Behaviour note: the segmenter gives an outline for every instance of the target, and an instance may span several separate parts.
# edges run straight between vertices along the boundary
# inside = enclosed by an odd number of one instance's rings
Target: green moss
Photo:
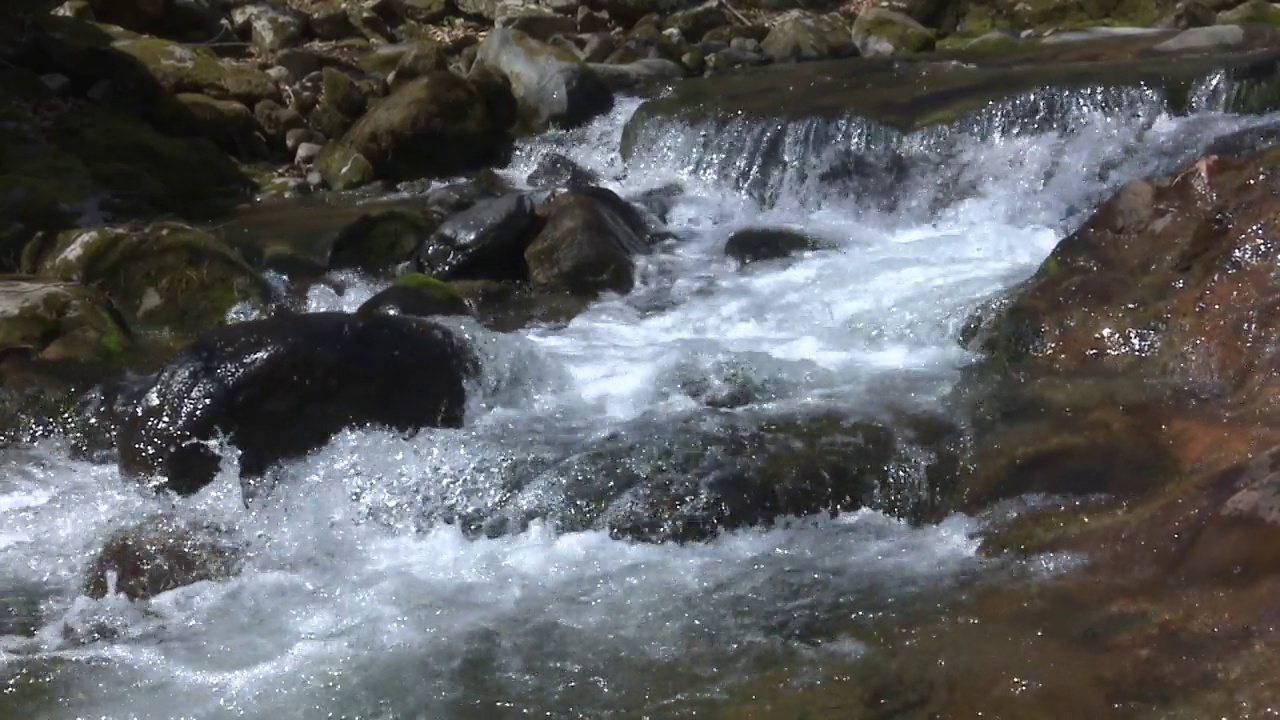
[[[4,311],[0,316],[0,348],[13,347],[29,348],[37,357],[52,360],[72,360],[80,362],[113,363],[121,360],[129,344],[127,332],[118,322],[104,298],[85,288],[70,284],[23,278],[0,281],[0,305]]]
[[[211,141],[201,138],[172,138],[159,134],[146,123],[125,115],[98,109],[88,109],[65,119],[51,134],[54,143],[76,157],[92,172],[105,166],[117,170],[121,167],[132,167],[157,181],[156,190],[163,188],[163,194],[149,198],[159,209],[177,212],[195,211],[202,206],[246,196],[253,188],[234,162]]]
[[[1045,260],[1040,269],[1040,273],[1048,276],[1052,276],[1058,273],[1060,269],[1056,258],[1051,256]]]
[[[965,38],[977,38],[993,30],[1000,29],[1007,24],[1002,21],[997,22],[997,17],[990,7],[975,5],[965,15],[953,35]]]
[[[29,261],[42,277],[81,282],[100,290],[118,306],[128,320],[142,330],[157,331],[178,337],[191,338],[223,322],[228,311],[239,302],[263,300],[269,292],[265,284],[234,250],[201,231],[180,224],[161,224],[139,231],[111,228],[66,231]]]
[[[898,52],[918,52],[932,49],[936,41],[936,35],[933,31],[910,22],[909,18],[885,11],[863,13],[854,24],[854,36],[862,35],[877,38],[887,42]]]
[[[369,272],[383,272],[411,258],[421,244],[436,229],[436,224],[419,213],[402,210],[388,210],[362,216],[343,229],[334,243],[330,261],[331,266],[337,268],[357,268]]]
[[[421,273],[409,273],[397,277],[392,284],[398,286],[411,288],[428,295],[437,301],[445,301],[462,300],[462,296],[450,285],[431,276]]]

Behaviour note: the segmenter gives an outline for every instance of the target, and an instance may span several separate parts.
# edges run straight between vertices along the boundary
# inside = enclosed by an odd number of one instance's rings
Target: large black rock
[[[213,480],[222,459],[208,441],[223,436],[240,451],[241,479],[258,477],[279,460],[303,455],[325,444],[334,434],[346,428],[373,425],[405,431],[426,427],[456,427],[462,425],[466,398],[464,382],[479,369],[471,350],[446,329],[421,319],[399,316],[322,313],[279,316],[227,326],[210,332],[171,359],[124,420],[118,435],[122,473],[158,478],[159,484],[180,494],[195,493]]]

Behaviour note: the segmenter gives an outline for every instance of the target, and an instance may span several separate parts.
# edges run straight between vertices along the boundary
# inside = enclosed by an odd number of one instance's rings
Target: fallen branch
[[[744,16],[729,4],[728,0],[718,0],[718,4],[724,8],[738,24],[745,25],[751,25],[751,22]]]

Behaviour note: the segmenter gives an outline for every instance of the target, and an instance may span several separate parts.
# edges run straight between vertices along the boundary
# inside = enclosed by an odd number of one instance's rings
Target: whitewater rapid
[[[449,320],[478,348],[486,367],[462,429],[426,431],[410,438],[379,431],[345,431],[325,448],[289,466],[276,490],[245,508],[232,471],[194,498],[152,498],[121,480],[114,468],[73,459],[59,437],[0,453],[0,718],[447,718],[679,716],[728,697],[753,678],[781,666],[818,668],[873,652],[844,631],[857,619],[944,606],[948,589],[998,567],[975,556],[980,520],[958,516],[918,529],[872,512],[738,531],[703,544],[657,546],[611,539],[604,531],[560,532],[553,521],[534,517],[524,533],[478,539],[439,519],[483,512],[519,493],[527,508],[553,507],[579,467],[577,456],[616,435],[658,438],[704,406],[687,391],[691,384],[727,391],[749,384],[755,409],[839,408],[874,415],[886,407],[935,410],[971,356],[956,342],[961,326],[979,303],[1026,277],[1093,205],[1122,182],[1183,162],[1217,136],[1259,122],[1209,112],[1173,119],[1138,91],[1124,108],[1081,102],[1060,125],[906,138],[901,147],[917,163],[886,199],[866,177],[850,185],[823,182],[804,155],[825,152],[795,140],[780,160],[749,152],[761,133],[801,131],[757,125],[690,128],[673,123],[624,162],[618,150],[633,100],[584,129],[549,134],[524,145],[504,175],[519,184],[545,153],[559,152],[602,175],[601,184],[629,197],[677,185],[666,219],[673,238],[640,263],[638,288],[626,297],[607,296],[569,323],[497,335],[468,320]],[[235,578],[185,587],[136,605],[119,596],[90,601],[80,591],[85,568],[110,532],[160,512],[221,522],[248,544],[244,571]],[[722,251],[734,230],[762,226],[797,228],[832,247],[741,271]],[[310,310],[353,309],[378,289],[362,277],[340,276],[343,293],[317,286],[307,298]],[[830,136],[852,148],[854,132],[835,129]],[[1058,558],[1036,560],[1051,571]]]

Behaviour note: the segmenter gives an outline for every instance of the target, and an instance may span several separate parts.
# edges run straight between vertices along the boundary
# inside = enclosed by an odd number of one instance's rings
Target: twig
[[[745,25],[751,25],[750,21],[744,16],[729,4],[728,0],[718,0],[718,4],[724,8],[733,18],[738,24]]]

